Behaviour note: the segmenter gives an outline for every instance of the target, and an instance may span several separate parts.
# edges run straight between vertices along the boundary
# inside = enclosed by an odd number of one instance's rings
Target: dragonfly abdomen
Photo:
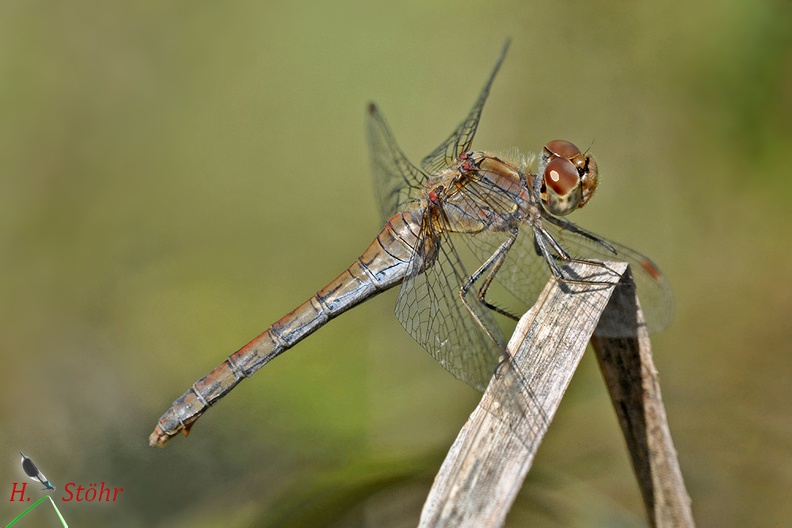
[[[406,274],[420,224],[415,224],[420,218],[420,213],[400,212],[389,220],[385,227],[359,258],[335,279],[294,310],[276,322],[268,329],[228,358],[207,375],[194,383],[192,387],[182,395],[160,419],[150,438],[151,445],[163,445],[173,436],[182,430],[186,435],[191,426],[208,408],[227,394],[243,379],[252,375],[274,358],[290,348],[341,313],[400,283]]]

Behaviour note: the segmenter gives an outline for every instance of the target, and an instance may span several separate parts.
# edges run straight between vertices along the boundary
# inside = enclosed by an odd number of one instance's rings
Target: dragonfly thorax
[[[564,216],[583,206],[589,201],[595,190],[598,182],[598,165],[592,156],[581,152],[577,146],[565,140],[554,140],[547,143],[544,147],[539,167],[538,176],[541,180],[541,200],[544,207],[549,213],[559,216]]]

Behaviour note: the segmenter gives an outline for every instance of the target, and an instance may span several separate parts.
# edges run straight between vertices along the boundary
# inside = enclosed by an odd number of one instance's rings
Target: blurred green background
[[[71,2],[10,0],[0,3],[0,392],[0,521],[7,522],[23,508],[7,501],[13,481],[22,481],[17,450],[31,456],[62,493],[65,482],[103,482],[126,489],[117,504],[59,503],[71,526],[413,526],[442,457],[479,396],[451,377],[404,332],[392,314],[395,292],[389,292],[340,318],[245,382],[200,421],[189,438],[177,438],[164,449],[148,448],[146,439],[161,414],[191,383],[333,278],[355,259],[380,229],[371,187],[364,129],[365,104],[377,100],[409,157],[417,161],[444,139],[468,111],[508,35],[513,44],[494,87],[474,147],[536,149],[557,136],[593,148],[601,169],[601,188],[592,204],[572,218],[581,225],[645,252],[662,266],[675,290],[675,324],[652,340],[672,431],[699,526],[788,526],[792,520],[792,185],[789,162],[792,142],[792,10],[781,0],[631,2],[287,2]],[[645,526],[642,506],[623,441],[593,357],[587,353],[508,522],[510,526]],[[55,526],[53,512],[41,506],[18,526]]]

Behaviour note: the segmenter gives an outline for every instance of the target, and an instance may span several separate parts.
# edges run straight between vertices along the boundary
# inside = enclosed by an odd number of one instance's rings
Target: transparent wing
[[[552,223],[545,221],[544,225],[557,241],[574,258],[622,261],[629,263],[649,332],[658,332],[664,329],[670,324],[674,314],[673,296],[667,280],[656,264],[648,257],[628,247],[596,235],[564,220],[553,218]],[[615,337],[620,335],[616,330]],[[609,247],[615,250],[610,252]]]
[[[500,296],[496,288],[492,288],[486,296],[488,301],[511,312],[516,316],[520,316],[533,304],[551,276],[550,271],[542,255],[534,245],[533,231],[524,223],[520,228],[516,240],[509,250],[505,260],[495,276],[495,282],[499,284],[513,296],[521,305],[514,307],[510,306],[509,300]],[[465,241],[472,252],[481,258],[491,255],[500,245],[505,235],[487,231],[483,231],[467,237]]]
[[[458,156],[463,152],[469,150],[478,125],[482,110],[488,96],[490,88],[507,52],[510,43],[508,39],[502,49],[494,68],[474,105],[465,119],[454,131],[449,138],[423,159],[421,163],[423,170],[429,174],[436,174],[444,168],[454,163]]]
[[[624,261],[630,264],[637,291],[650,333],[661,331],[669,325],[673,316],[673,299],[668,283],[659,268],[647,257],[636,251],[618,243],[612,242],[580,228],[569,222],[545,214],[542,224],[545,237],[550,237],[572,258],[584,260],[611,261]],[[521,225],[517,239],[509,251],[504,264],[494,279],[526,306],[531,306],[551,275],[550,268],[538,246],[533,228],[525,220]],[[482,258],[491,254],[500,243],[500,239],[489,232],[481,232],[465,239],[473,253]],[[630,335],[631,331],[627,327],[610,331],[614,337]],[[555,262],[563,272],[565,262],[552,250]]]
[[[507,40],[493,70],[477,100],[468,115],[447,140],[422,160],[423,171],[412,164],[401,150],[377,106],[373,103],[369,104],[368,134],[373,176],[375,180],[375,190],[382,219],[386,220],[409,203],[421,198],[422,185],[433,175],[455,162],[459,154],[469,149],[476,131],[483,107],[494,79],[502,63],[509,45]]]
[[[398,211],[405,208],[410,202],[420,199],[423,184],[429,177],[410,162],[401,150],[376,105],[371,103],[368,109],[369,116],[368,123],[368,136],[375,190],[383,224]]]
[[[396,303],[396,316],[408,333],[444,367],[459,379],[480,390],[485,388],[495,371],[505,346],[505,339],[493,319],[490,311],[477,300],[474,287],[465,296],[469,309],[462,300],[459,293],[469,276],[448,232],[442,225],[442,212],[438,205],[430,204],[425,214],[422,232]],[[484,325],[494,340],[488,336],[481,325]]]

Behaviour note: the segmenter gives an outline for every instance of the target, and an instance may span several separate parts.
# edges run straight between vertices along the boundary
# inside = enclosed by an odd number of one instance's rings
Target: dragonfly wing
[[[623,261],[629,263],[649,332],[655,333],[664,329],[670,324],[674,314],[673,296],[667,280],[656,264],[646,256],[624,245],[605,239],[564,220],[553,218],[551,222],[545,221],[544,226],[570,255],[575,258],[617,261]],[[613,332],[613,338],[623,335],[617,330]]]
[[[28,476],[33,479],[36,479],[39,474],[39,471],[31,459],[23,455],[22,456],[22,465],[23,469]]]
[[[479,262],[484,262],[500,251],[500,247],[509,239],[513,222],[519,218],[518,201],[514,188],[501,182],[494,184],[498,179],[496,174],[480,167],[465,172],[464,192],[453,193],[447,198],[446,211],[456,206],[461,212],[456,216],[466,216],[470,218],[485,218],[492,223],[491,227],[468,233],[461,238]],[[514,299],[498,298],[497,288],[492,288],[485,297],[490,302],[516,316],[520,315],[533,304],[550,277],[550,271],[542,255],[535,246],[533,231],[525,221],[517,224],[517,234],[495,274],[496,283],[504,286],[522,305],[514,306]]]
[[[23,469],[28,476],[33,480],[39,481],[43,485],[50,489],[54,489],[47,479],[43,474],[36,466],[30,458],[26,456],[20,451],[21,456],[21,460]]]
[[[511,294],[515,299],[500,298],[496,288],[490,289],[486,299],[494,304],[511,312],[516,316],[520,316],[533,304],[551,276],[550,271],[547,264],[535,245],[533,231],[527,226],[523,224],[520,228],[515,241],[508,251],[503,264],[495,275],[495,281]],[[473,253],[482,259],[487,258],[495,252],[507,234],[484,231],[465,238],[465,242]],[[511,306],[514,300],[519,301],[519,306]]]
[[[383,223],[393,216],[396,212],[405,208],[411,202],[420,199],[423,184],[429,177],[410,162],[401,150],[375,103],[371,103],[369,107],[368,130],[368,136],[372,168],[377,199]]]
[[[470,149],[474,135],[475,135],[483,107],[489,94],[490,88],[507,52],[510,42],[507,40],[488,79],[477,100],[465,119],[444,142],[422,160],[421,165],[424,171],[430,174],[436,174],[444,168],[454,163],[460,154]]]
[[[544,216],[542,224],[546,237],[550,237],[572,258],[584,260],[611,261],[624,261],[629,263],[649,332],[658,332],[667,327],[673,317],[673,299],[668,283],[659,268],[646,256],[621,244],[609,241],[582,229],[572,223],[553,217]],[[509,251],[504,264],[494,279],[525,305],[532,306],[541,290],[552,275],[549,266],[537,244],[533,228],[527,222],[523,222],[516,241]],[[465,239],[472,252],[481,258],[488,257],[501,242],[493,233],[483,232]],[[604,333],[613,337],[628,336],[632,334],[630,326],[614,328]],[[564,272],[565,261],[551,249],[556,265]]]
[[[460,296],[460,292],[469,275],[466,271],[451,239],[432,217],[438,206],[431,206],[425,214],[424,226],[398,297],[396,305],[396,316],[408,333],[444,367],[459,379],[480,390],[484,389],[493,375],[505,346],[505,341],[489,310],[476,300],[475,287],[466,295],[467,307]],[[480,326],[484,325],[494,340]]]

